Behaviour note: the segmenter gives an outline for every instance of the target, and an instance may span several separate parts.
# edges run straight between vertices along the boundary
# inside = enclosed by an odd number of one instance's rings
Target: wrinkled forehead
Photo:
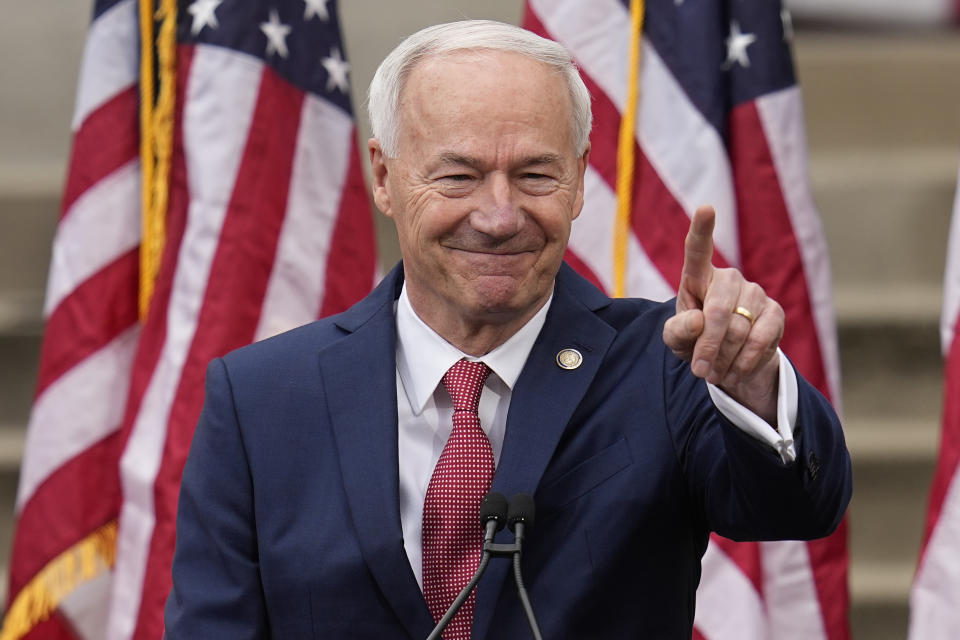
[[[450,119],[474,115],[474,121],[507,117],[514,112],[539,112],[554,126],[568,127],[572,143],[575,128],[572,99],[563,73],[550,65],[519,52],[488,49],[466,49],[426,55],[411,66],[401,86],[398,105],[398,136],[401,140],[411,127],[418,128],[426,116]]]

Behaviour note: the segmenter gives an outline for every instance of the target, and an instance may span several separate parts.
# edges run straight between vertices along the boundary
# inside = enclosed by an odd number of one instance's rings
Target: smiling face
[[[401,94],[398,157],[385,158],[376,139],[370,141],[375,200],[379,208],[395,222],[404,263],[407,292],[418,315],[442,336],[463,349],[463,336],[485,331],[505,333],[501,343],[527,321],[549,297],[569,236],[572,220],[578,215],[583,202],[583,178],[588,153],[578,156],[574,144],[570,98],[563,77],[542,63],[517,53],[483,50],[430,57],[415,65]]]

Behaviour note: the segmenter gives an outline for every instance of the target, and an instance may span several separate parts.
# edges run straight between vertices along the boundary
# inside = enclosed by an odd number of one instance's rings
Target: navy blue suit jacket
[[[611,300],[564,265],[557,278],[553,303],[513,393],[504,442],[492,489],[508,495],[523,491],[535,495],[538,518],[525,543],[523,574],[545,638],[690,638],[700,566],[710,530],[737,540],[811,538],[826,535],[840,522],[851,493],[850,463],[837,418],[825,399],[801,378],[796,428],[797,462],[785,465],[773,450],[742,434],[715,409],[704,385],[662,343],[662,327],[674,306],[635,299]],[[169,640],[227,638],[425,638],[434,625],[404,551],[399,513],[394,303],[403,281],[399,267],[368,297],[344,313],[233,352],[209,365],[205,405],[183,475],[171,593],[165,612]],[[529,638],[506,560],[494,560],[478,587],[473,638]],[[582,367],[564,371],[555,362],[557,352],[570,346],[584,354]]]

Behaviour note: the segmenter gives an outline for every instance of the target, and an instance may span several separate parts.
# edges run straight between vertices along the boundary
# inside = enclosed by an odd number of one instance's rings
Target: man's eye
[[[472,177],[468,175],[464,174],[454,174],[452,175],[444,176],[440,179],[452,182],[466,182],[472,179]]]
[[[524,174],[523,178],[529,179],[540,180],[549,179],[549,176],[544,174],[528,172]]]

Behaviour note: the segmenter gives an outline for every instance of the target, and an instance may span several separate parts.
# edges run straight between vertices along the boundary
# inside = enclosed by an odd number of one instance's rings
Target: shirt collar
[[[404,283],[396,308],[397,344],[397,369],[410,405],[416,415],[421,413],[448,369],[462,358],[475,361],[482,360],[511,391],[516,383],[536,339],[545,323],[546,315],[552,302],[552,294],[547,301],[527,323],[504,343],[480,358],[468,356],[449,343],[421,320],[410,304]]]

